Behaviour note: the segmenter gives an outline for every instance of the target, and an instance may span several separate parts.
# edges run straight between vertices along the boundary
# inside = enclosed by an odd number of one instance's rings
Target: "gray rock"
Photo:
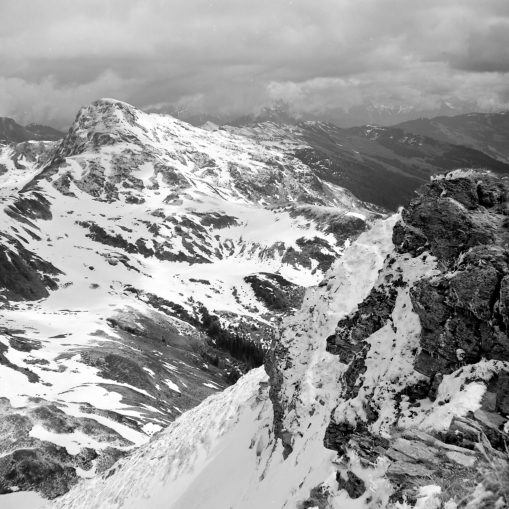
[[[421,442],[408,440],[403,438],[398,438],[392,443],[392,447],[396,450],[415,460],[420,461],[425,461],[432,462],[436,457],[438,450],[431,446],[426,445]]]
[[[507,419],[503,417],[499,414],[495,412],[486,411],[482,409],[479,409],[474,412],[473,417],[475,420],[485,426],[489,427],[493,429],[500,430],[507,421]]]
[[[488,390],[487,390],[483,396],[482,400],[481,401],[481,409],[488,412],[492,412],[496,411],[496,402],[497,394]]]
[[[412,463],[403,461],[396,461],[390,465],[387,472],[391,475],[397,475],[417,477],[427,477],[432,475],[435,471],[428,468],[421,464]]]
[[[499,376],[498,388],[496,396],[496,409],[500,412],[508,416],[509,416],[509,371],[503,371]]]
[[[403,213],[403,218],[406,223],[422,232],[430,244],[432,253],[440,259],[449,262],[453,260],[461,253],[474,246],[492,243],[495,238],[494,232],[487,228],[482,219],[478,217],[474,218],[456,201],[446,198],[426,198],[413,200],[410,205]]]
[[[364,482],[359,477],[349,470],[346,473],[347,479],[344,479],[341,473],[337,471],[336,478],[338,485],[339,490],[345,489],[352,500],[353,499],[357,499],[365,493],[366,489]]]
[[[405,461],[413,463],[414,462],[412,458],[401,452],[391,447],[387,450],[386,450],[384,455],[385,455],[394,461]]]
[[[419,430],[411,429],[413,430],[406,430],[403,432],[403,436],[409,439],[413,439],[421,441],[431,446],[449,451],[457,452],[468,455],[474,455],[477,453],[471,450],[456,446],[451,444],[447,444],[429,434]]]
[[[408,253],[413,257],[419,256],[421,254],[429,247],[426,237],[413,230],[407,226],[402,221],[398,221],[394,227],[392,239],[396,252],[401,254]]]
[[[450,451],[452,452],[447,452],[446,455],[448,458],[456,463],[468,468],[474,466],[476,462],[476,458],[472,456],[468,456],[464,454],[458,452]]]

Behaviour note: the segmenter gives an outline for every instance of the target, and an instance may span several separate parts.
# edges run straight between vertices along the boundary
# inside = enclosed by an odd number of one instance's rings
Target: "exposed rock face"
[[[0,298],[17,301],[22,300],[37,300],[48,296],[48,289],[57,289],[58,276],[63,273],[51,264],[28,250],[16,239],[8,235],[0,235],[0,239],[6,239],[6,244],[0,244]]]
[[[415,362],[417,371],[431,377],[438,373],[449,374],[465,364],[472,364],[483,358],[509,361],[509,340],[507,335],[508,311],[506,301],[509,253],[506,249],[508,234],[504,224],[509,180],[486,174],[471,172],[456,178],[454,173],[438,178],[420,190],[420,198],[414,199],[403,213],[399,228],[409,231],[418,231],[423,235],[431,253],[442,262],[444,270],[438,275],[419,281],[411,291],[412,304],[421,321],[422,329],[420,344],[422,349]],[[398,247],[399,252],[415,253],[414,248],[400,243]],[[396,234],[394,238],[396,243],[401,240]]]
[[[416,500],[416,487],[426,484],[430,475],[452,480],[459,470],[468,478],[487,447],[495,457],[507,441],[509,342],[507,331],[509,304],[509,261],[506,198],[509,187],[509,179],[475,171],[456,171],[432,179],[402,213],[392,232],[394,251],[387,254],[375,284],[354,310],[340,319],[333,334],[325,338],[327,352],[335,355],[343,366],[337,373],[337,402],[324,436],[324,445],[344,458],[353,450],[366,468],[382,456],[391,462],[386,474],[394,486],[392,501]],[[295,450],[296,434],[289,431],[289,422],[297,431],[305,420],[298,412],[299,382],[289,383],[289,372],[295,369],[295,340],[285,339],[274,347],[267,363],[274,409],[275,427],[288,456]],[[352,499],[360,495],[347,464],[337,474],[338,488],[346,490]],[[394,432],[395,425],[406,430],[403,434]]]

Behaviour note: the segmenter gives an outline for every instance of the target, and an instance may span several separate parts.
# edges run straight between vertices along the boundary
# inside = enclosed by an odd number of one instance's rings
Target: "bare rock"
[[[496,395],[496,409],[507,416],[509,416],[509,371],[503,371],[499,376],[498,389]]]
[[[464,454],[457,452],[451,451],[446,453],[446,455],[449,459],[462,466],[468,468],[474,466],[476,462],[476,458],[472,456],[468,456]]]
[[[408,440],[403,438],[398,438],[392,443],[392,447],[396,450],[417,461],[425,461],[432,462],[435,458],[438,451],[437,449],[431,446],[426,445],[421,442]]]
[[[389,466],[388,471],[388,475],[397,475],[417,477],[427,477],[433,474],[435,471],[430,469],[423,465],[409,462],[401,461],[396,461]]]
[[[396,252],[401,254],[408,253],[413,257],[419,256],[421,254],[429,247],[426,237],[420,234],[406,225],[400,219],[393,228],[393,234],[392,239]]]
[[[477,218],[473,218],[458,202],[447,198],[427,198],[413,200],[408,208],[403,213],[403,218],[406,223],[420,231],[430,244],[432,253],[440,259],[449,262],[454,259],[461,253],[474,246],[492,243],[495,238],[494,232],[486,228],[485,224]]]
[[[346,473],[347,480],[345,479],[340,472],[337,472],[336,477],[338,484],[338,489],[345,489],[350,497],[350,498],[355,499],[359,498],[365,493],[366,489],[364,482],[359,477],[349,470]]]

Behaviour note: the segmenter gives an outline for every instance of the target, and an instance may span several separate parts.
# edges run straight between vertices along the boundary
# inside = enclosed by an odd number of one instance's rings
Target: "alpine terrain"
[[[234,420],[214,418],[215,412],[234,412],[264,377],[262,369],[255,370],[232,391],[221,392],[251,368],[260,366],[284,316],[292,315],[301,305],[306,289],[323,283],[325,275],[343,253],[379,219],[387,217],[386,209],[362,202],[349,191],[317,176],[315,171],[276,143],[267,144],[233,132],[199,129],[169,116],[144,113],[125,103],[105,98],[81,109],[63,140],[10,142],[0,146],[0,505],[19,501],[28,490],[50,499],[63,495],[82,478],[93,478],[107,472],[154,435],[186,414],[204,420],[201,429],[208,437],[209,425],[230,426]],[[205,400],[212,413],[186,413]],[[200,431],[183,424],[191,434]],[[219,400],[205,398],[221,393]]]
[[[146,508],[346,508],[503,507],[509,433],[509,166],[479,151],[391,128],[371,126],[346,130],[319,121],[284,126],[271,121],[247,126],[193,126],[168,115],[144,113],[123,102],[105,98],[81,109],[65,137],[59,141],[28,140],[0,145],[0,307],[0,502],[6,507],[89,509]],[[473,160],[485,162],[494,171],[466,169]],[[388,211],[382,198],[392,185],[394,198]]]
[[[457,170],[434,175],[401,212],[379,219],[347,245],[319,285],[307,289],[300,311],[286,317],[266,357],[265,366],[250,371],[231,387],[213,395],[174,421],[143,445],[92,480],[82,480],[74,489],[47,507],[80,509],[111,508],[342,508],[507,507],[507,448],[509,425],[509,262],[507,218],[508,179],[488,172]],[[113,289],[111,299],[119,298]]]

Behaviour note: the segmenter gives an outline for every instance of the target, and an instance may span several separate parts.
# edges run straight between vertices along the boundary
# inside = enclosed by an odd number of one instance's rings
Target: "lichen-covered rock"
[[[446,262],[450,262],[463,252],[474,246],[492,243],[495,239],[494,227],[484,221],[486,212],[478,212],[470,214],[467,209],[458,202],[446,197],[432,198],[427,197],[414,199],[408,208],[404,210],[402,216],[406,224],[411,225],[423,234],[430,244],[432,253],[440,259]]]

